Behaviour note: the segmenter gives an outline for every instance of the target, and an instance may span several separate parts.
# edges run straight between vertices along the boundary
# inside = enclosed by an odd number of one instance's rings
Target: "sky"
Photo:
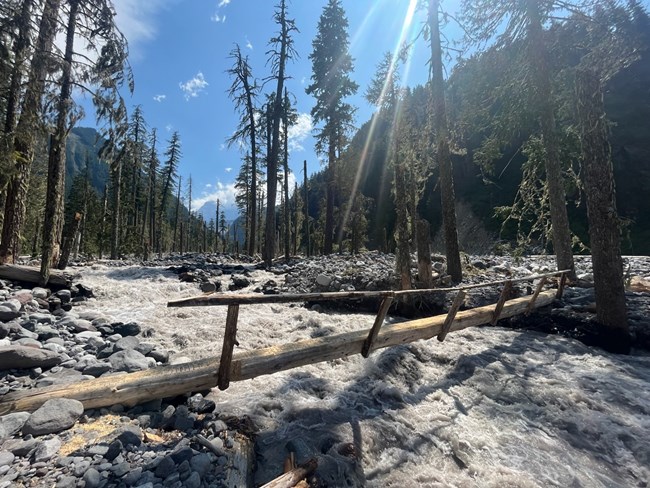
[[[234,181],[240,167],[242,154],[238,146],[228,148],[226,142],[237,126],[238,117],[227,92],[232,80],[225,71],[233,64],[229,56],[236,42],[250,59],[254,76],[260,80],[270,75],[270,70],[266,63],[269,39],[276,33],[278,26],[273,22],[274,0],[114,0],[117,24],[129,41],[130,61],[135,76],[135,93],[125,97],[129,110],[140,104],[150,128],[158,128],[161,154],[173,131],[178,131],[182,142],[182,158],[179,171],[185,185],[190,175],[193,182],[193,209],[218,199],[229,209],[229,218],[234,217]],[[349,22],[350,48],[355,68],[352,78],[359,84],[358,94],[349,100],[357,109],[355,123],[357,128],[370,118],[373,108],[362,97],[385,51],[395,51],[401,40],[412,39],[422,28],[425,13],[414,10],[415,0],[342,0]],[[290,166],[293,178],[303,179],[302,166],[306,159],[309,175],[322,168],[322,163],[314,150],[313,125],[310,115],[315,100],[304,92],[310,81],[312,41],[316,33],[318,20],[328,0],[289,0],[289,16],[295,19],[299,32],[293,37],[299,57],[288,65],[288,89],[295,96],[299,122],[291,131]],[[402,75],[402,80],[410,86],[427,80],[427,42],[421,38],[414,45],[409,72]],[[88,117],[78,125],[93,125],[92,110],[87,110]],[[274,82],[265,86],[264,92],[275,90]]]

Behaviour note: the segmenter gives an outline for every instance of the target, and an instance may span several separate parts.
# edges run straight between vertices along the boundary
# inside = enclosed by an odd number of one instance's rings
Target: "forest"
[[[430,50],[428,83],[414,87],[401,82],[399,73],[412,45],[384,54],[368,87],[355,83],[347,17],[340,0],[329,0],[322,11],[310,52],[298,53],[293,39],[299,27],[291,15],[291,2],[279,0],[270,19],[276,32],[269,41],[266,66],[254,66],[238,44],[228,57],[229,98],[240,122],[227,143],[241,148],[242,158],[236,182],[239,219],[229,223],[220,204],[210,219],[193,208],[192,182],[178,176],[183,152],[181,133],[174,131],[166,141],[158,129],[149,126],[142,106],[128,107],[127,95],[135,89],[127,40],[116,24],[112,0],[8,0],[0,5],[0,114],[3,122],[0,139],[0,263],[16,263],[23,254],[40,259],[42,280],[77,257],[118,259],[129,255],[146,260],[171,253],[228,252],[260,256],[269,267],[275,258],[377,249],[395,254],[401,289],[430,286],[431,242],[438,242],[453,282],[463,279],[462,255],[474,245],[459,231],[468,212],[496,242],[489,253],[555,253],[558,269],[574,270],[573,253],[592,253],[600,319],[617,336],[626,334],[621,253],[642,254],[650,252],[650,205],[643,192],[650,183],[650,142],[646,136],[650,110],[650,17],[640,1],[546,1],[464,0],[452,15],[439,0],[418,3],[424,21],[416,41]],[[310,60],[313,71],[304,91],[313,98],[316,149],[326,163],[321,170],[289,188],[289,131],[298,118],[293,95],[285,85],[291,74],[291,60],[300,54]],[[76,98],[81,91],[91,98],[96,111],[97,129],[76,127],[83,111]],[[376,110],[370,121],[357,121],[350,97],[360,92]],[[460,43],[450,44],[440,29],[454,21],[466,34]],[[410,271],[413,255],[419,264],[417,277]]]

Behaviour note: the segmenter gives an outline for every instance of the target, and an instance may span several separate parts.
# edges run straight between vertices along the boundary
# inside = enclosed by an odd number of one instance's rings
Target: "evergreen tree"
[[[246,220],[247,226],[246,239],[248,254],[253,255],[256,248],[256,224],[257,218],[256,199],[258,179],[257,146],[257,132],[255,100],[258,94],[259,88],[253,76],[247,56],[243,57],[239,46],[237,43],[229,56],[233,59],[233,67],[227,71],[234,78],[229,91],[229,96],[235,103],[236,108],[240,113],[240,120],[237,130],[229,140],[229,145],[237,141],[249,144],[248,163],[245,159],[242,169],[246,164],[250,164],[250,171],[247,172],[250,183],[246,182]]]
[[[294,44],[292,34],[298,31],[294,20],[287,17],[287,11],[286,0],[280,0],[274,15],[274,19],[279,28],[279,32],[270,41],[271,49],[267,52],[272,69],[271,79],[276,80],[275,98],[273,99],[271,141],[270,150],[267,160],[267,199],[264,259],[267,266],[271,265],[275,252],[275,233],[276,229],[275,212],[275,207],[277,191],[277,176],[280,150],[280,128],[282,116],[282,104],[284,88],[284,84],[287,78],[286,71],[286,62],[298,56],[292,44]]]
[[[431,67],[432,104],[431,109],[436,151],[436,156],[440,177],[441,198],[446,256],[447,260],[447,271],[454,282],[460,282],[462,278],[462,271],[456,221],[455,198],[455,193],[449,145],[449,133],[446,109],[445,92],[445,84],[443,74],[439,11],[439,0],[430,0],[428,15],[429,37],[431,53],[430,63]]]
[[[9,158],[0,159],[0,169],[3,175],[11,175],[7,189],[6,202],[3,194],[4,184],[0,182],[0,204],[3,209],[2,235],[0,239],[0,263],[15,262],[16,257],[20,255],[22,234],[24,229],[27,210],[26,206],[31,170],[36,151],[36,145],[41,133],[41,99],[45,89],[46,77],[51,60],[53,43],[57,30],[58,13],[62,0],[46,0],[43,9],[39,26],[39,31],[30,64],[29,73],[21,106],[20,115],[13,139],[11,137],[4,141],[5,149],[0,148]]]
[[[164,154],[165,158],[161,171],[161,186],[158,233],[156,245],[157,254],[161,257],[164,249],[166,249],[163,242],[163,228],[166,221],[168,206],[171,196],[171,192],[177,176],[177,169],[180,162],[181,154],[181,147],[180,136],[176,130],[168,142],[168,146]],[[184,237],[180,236],[181,240]]]
[[[331,254],[333,246],[335,185],[338,159],[346,143],[346,135],[352,126],[354,108],[344,100],[358,91],[358,85],[349,78],[353,68],[353,60],[349,53],[348,22],[339,0],[329,0],[323,11],[319,20],[317,34],[312,44],[313,50],[309,57],[312,62],[311,83],[305,91],[316,98],[316,104],[310,111],[315,123],[322,123],[322,127],[316,135],[318,152],[327,155],[328,163],[328,179],[324,236],[324,253]]]

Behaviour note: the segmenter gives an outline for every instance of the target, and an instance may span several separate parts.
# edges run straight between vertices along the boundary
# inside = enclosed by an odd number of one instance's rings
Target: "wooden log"
[[[506,281],[503,288],[498,301],[494,310],[494,313],[491,321],[491,325],[495,325],[498,321],[501,315],[503,307],[509,296],[512,288],[512,281]]]
[[[33,411],[49,399],[65,397],[81,401],[86,409],[103,407],[118,404],[130,406],[157,398],[164,398],[212,388],[217,385],[217,372],[219,368],[219,358],[208,358],[183,364],[164,366],[134,373],[107,376],[72,384],[45,387],[5,394],[0,400],[0,416],[17,411]],[[230,381],[241,381],[294,368],[359,354],[369,332],[360,330],[335,335],[316,338],[233,354]],[[446,315],[437,316],[388,325],[381,328],[374,342],[374,350],[431,338],[441,333]],[[494,314],[494,304],[458,312],[450,328],[450,333],[470,327],[490,323]],[[504,304],[501,314],[502,319],[524,313],[530,300],[529,296],[510,300]],[[552,303],[555,297],[555,290],[548,290],[540,293],[535,303],[536,309]]]
[[[527,315],[534,309],[534,305],[537,298],[548,278],[544,277],[542,278],[541,278],[532,296],[526,311],[525,314]]]
[[[389,296],[384,298],[382,302],[374,323],[367,338],[363,345],[362,350],[362,354],[364,358],[368,358],[370,353],[372,350],[373,343],[385,319],[387,313],[393,301],[392,297]]]
[[[218,457],[222,456],[223,454],[224,453],[215,446],[205,437],[203,435],[197,434],[195,437],[196,442],[207,449],[213,453]]]
[[[234,346],[236,342],[237,325],[239,305],[229,305],[227,315],[225,332],[218,376],[218,386],[221,391],[225,390],[229,387],[231,371],[231,364]]]
[[[0,279],[5,279],[5,280],[39,284],[41,277],[40,272],[40,268],[37,268],[28,266],[8,264],[0,265]],[[64,273],[52,270],[50,273],[47,285],[52,286],[66,287],[71,285],[71,278]]]
[[[304,479],[314,473],[317,467],[317,459],[311,459],[303,464],[265,484],[260,488],[293,488]]]
[[[254,455],[254,443],[246,437],[238,435],[233,443],[233,447],[231,456],[232,464],[227,468],[226,475],[224,482],[227,488],[237,488],[253,486],[252,479],[255,456]]]
[[[447,315],[443,324],[442,330],[437,337],[438,341],[443,342],[445,338],[448,333],[457,313],[465,299],[466,291],[460,290],[456,296]]]

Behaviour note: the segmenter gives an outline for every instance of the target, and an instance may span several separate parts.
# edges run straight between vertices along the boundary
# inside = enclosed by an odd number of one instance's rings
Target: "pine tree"
[[[328,174],[324,244],[324,253],[331,254],[333,247],[335,184],[338,159],[345,145],[346,135],[352,125],[354,108],[344,100],[357,92],[358,85],[349,78],[353,68],[353,60],[349,53],[348,22],[339,0],[329,0],[323,11],[319,20],[317,34],[312,44],[313,50],[309,57],[312,62],[311,83],[305,91],[316,98],[316,103],[311,112],[314,122],[323,124],[317,135],[317,152],[328,155]]]
[[[536,0],[528,0],[517,3],[514,12],[512,3],[505,0],[491,1],[483,0],[477,1],[463,0],[463,6],[465,23],[471,37],[477,42],[484,43],[496,38],[498,46],[508,45],[518,40],[525,40],[530,79],[528,83],[530,90],[530,97],[537,111],[539,119],[539,128],[545,154],[544,159],[551,214],[553,247],[556,255],[558,269],[570,269],[571,278],[575,278],[575,273],[572,250],[572,240],[566,207],[566,197],[560,159],[559,139],[557,133],[549,54],[544,25],[547,21],[555,17],[554,12],[567,9],[575,11],[580,8],[562,1],[552,1],[541,3]],[[504,29],[500,34],[497,29]]]
[[[292,44],[294,44],[292,34],[298,31],[294,20],[287,17],[287,11],[286,0],[280,0],[274,15],[274,19],[280,30],[270,41],[271,47],[267,53],[272,69],[272,79],[276,80],[275,97],[273,101],[272,114],[271,146],[267,161],[267,195],[266,226],[264,252],[264,260],[267,266],[271,266],[275,251],[275,233],[276,229],[275,212],[275,207],[277,191],[277,176],[280,150],[280,128],[282,116],[282,104],[284,88],[284,84],[287,78],[286,71],[286,62],[298,56]]]
[[[21,236],[25,225],[27,196],[32,166],[36,151],[36,142],[40,133],[41,99],[45,89],[46,78],[54,40],[57,30],[57,21],[61,0],[46,0],[39,25],[39,31],[30,65],[29,74],[21,106],[20,115],[13,140],[5,141],[7,153],[14,157],[8,163],[7,174],[11,175],[5,201],[0,190],[1,206],[4,206],[2,229],[2,235],[0,239],[0,263],[15,262],[16,257],[20,255],[21,245]]]
[[[259,87],[253,77],[247,56],[243,57],[239,46],[237,43],[229,56],[233,59],[233,67],[227,71],[234,78],[229,91],[229,96],[235,103],[236,108],[240,113],[240,120],[237,130],[229,140],[229,145],[237,141],[248,143],[250,152],[248,153],[250,168],[249,172],[250,184],[247,183],[246,209],[247,235],[246,242],[249,255],[253,255],[256,248],[256,223],[257,219],[256,198],[258,180],[257,145],[257,130],[255,101],[259,91]],[[249,163],[245,160],[244,165]]]
[[[164,249],[166,249],[163,242],[163,229],[166,219],[169,201],[171,198],[171,192],[177,176],[177,169],[182,155],[180,137],[176,130],[168,142],[168,146],[164,154],[165,160],[161,170],[161,178],[162,186],[161,186],[158,233],[156,245],[157,252],[160,258]],[[181,240],[184,238],[180,236]]]

